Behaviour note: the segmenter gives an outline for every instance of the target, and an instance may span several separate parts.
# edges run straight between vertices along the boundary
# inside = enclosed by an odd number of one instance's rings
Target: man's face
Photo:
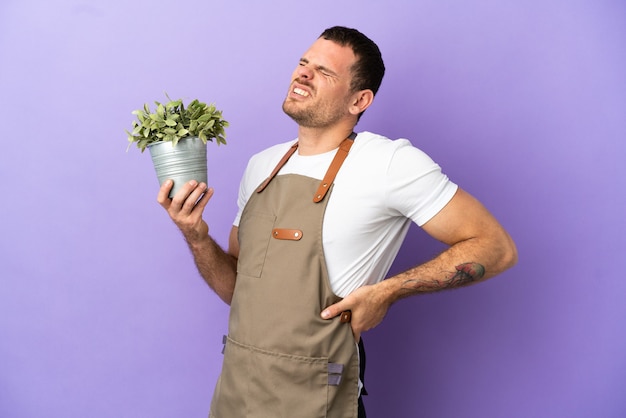
[[[356,62],[356,58],[351,48],[341,46],[334,42],[319,38],[303,56],[294,72],[287,96],[283,104],[283,111],[297,122],[300,126],[314,128],[321,128],[330,126],[342,119],[350,116],[349,107],[353,94],[350,89],[350,83],[352,78],[351,67]]]

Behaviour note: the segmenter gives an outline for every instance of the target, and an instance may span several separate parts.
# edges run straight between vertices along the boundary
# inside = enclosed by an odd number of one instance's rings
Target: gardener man
[[[202,214],[214,191],[203,183],[189,182],[171,199],[167,198],[172,182],[163,183],[157,199],[184,234],[202,277],[231,308],[222,371],[211,406],[210,418],[264,417],[345,418],[365,417],[359,395],[363,391],[359,368],[362,358],[357,347],[361,333],[380,324],[392,303],[404,297],[467,285],[492,277],[516,263],[516,247],[507,233],[480,203],[449,180],[429,157],[405,140],[392,140],[367,132],[356,134],[353,130],[362,113],[371,105],[385,71],[378,47],[359,31],[341,27],[328,28],[303,55],[292,77],[283,109],[298,125],[298,139],[272,147],[252,157],[241,181],[238,213],[230,235],[228,252],[223,251],[209,235]],[[448,249],[430,261],[383,281],[412,220],[433,237],[449,245]]]

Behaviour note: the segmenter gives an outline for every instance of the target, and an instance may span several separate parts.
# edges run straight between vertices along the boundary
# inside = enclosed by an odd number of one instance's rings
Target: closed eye
[[[335,72],[324,66],[316,66],[316,70],[321,73],[325,76],[329,77],[338,78],[338,76]],[[301,58],[298,65],[303,66],[309,64],[309,60],[305,58]]]
[[[317,70],[325,76],[334,78],[338,78],[338,76],[335,72],[331,70],[326,67],[322,66],[319,66],[318,65]]]

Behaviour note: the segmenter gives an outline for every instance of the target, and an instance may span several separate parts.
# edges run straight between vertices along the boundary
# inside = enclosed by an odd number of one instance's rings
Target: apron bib
[[[229,334],[225,339],[224,361],[211,406],[209,418],[356,418],[358,398],[358,353],[350,325],[338,317],[330,320],[320,318],[321,310],[341,299],[331,290],[322,245],[322,226],[324,214],[332,189],[332,182],[353,142],[353,136],[342,143],[323,181],[291,173],[275,177],[282,166],[296,150],[297,144],[292,147],[269,177],[250,198],[243,211],[239,227],[240,255],[235,289],[230,311]]]

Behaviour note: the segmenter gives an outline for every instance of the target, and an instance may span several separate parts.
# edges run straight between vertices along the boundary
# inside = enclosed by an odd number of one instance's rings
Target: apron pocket
[[[240,257],[238,260],[237,272],[241,274],[257,278],[261,276],[272,231],[276,218],[274,215],[265,213],[256,212],[252,212],[247,216],[243,217],[239,226],[238,233],[238,237],[240,249],[240,254],[246,254],[246,257]]]
[[[329,386],[328,359],[323,357],[314,358],[276,353],[245,345],[228,338],[220,383],[219,396],[229,408],[220,410],[221,401],[215,402],[215,416],[220,417],[295,418],[293,417],[326,418]]]

